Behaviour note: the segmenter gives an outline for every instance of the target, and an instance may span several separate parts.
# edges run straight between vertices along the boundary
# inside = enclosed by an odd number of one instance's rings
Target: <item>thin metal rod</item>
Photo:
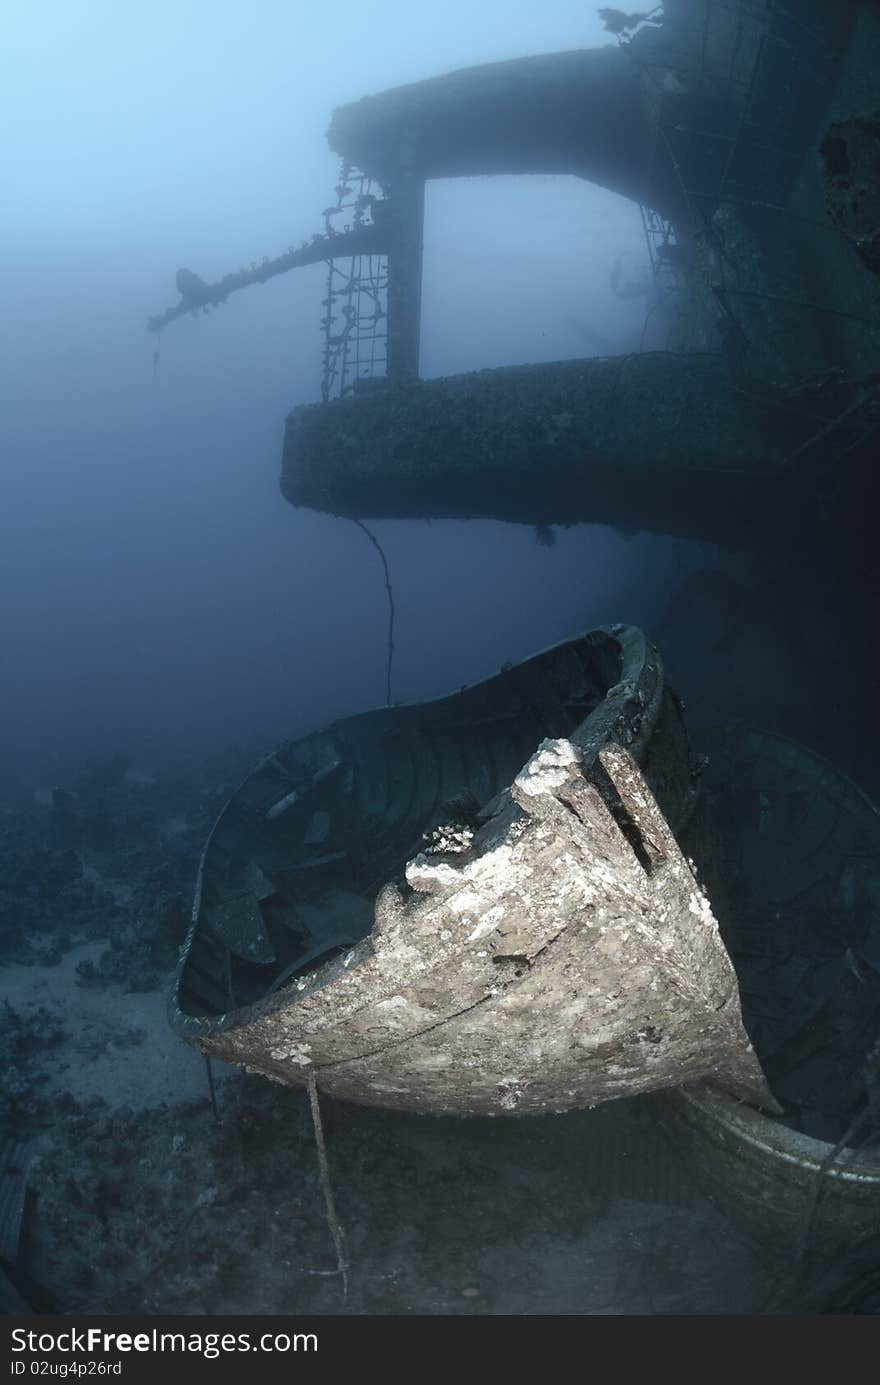
[[[337,1272],[341,1277],[343,1289],[343,1301],[347,1301],[348,1293],[348,1264],[345,1234],[337,1214],[328,1164],[316,1082],[314,1075],[309,1075],[307,1085],[319,1166],[319,1174],[325,1205],[327,1220],[337,1255]]]
[[[212,1069],[211,1064],[211,1058],[205,1054],[205,1062],[208,1085],[211,1104],[213,1115],[215,1122],[219,1123],[220,1120]]]

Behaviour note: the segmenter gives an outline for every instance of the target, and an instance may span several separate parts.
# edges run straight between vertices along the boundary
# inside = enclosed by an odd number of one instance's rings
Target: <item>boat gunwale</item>
[[[875,1153],[847,1146],[831,1166],[826,1165],[835,1145],[793,1129],[777,1116],[762,1112],[749,1101],[741,1100],[708,1083],[695,1086],[668,1089],[657,1094],[665,1099],[674,1098],[685,1110],[696,1111],[710,1118],[712,1125],[707,1132],[701,1122],[699,1129],[710,1137],[717,1130],[776,1161],[796,1167],[809,1175],[821,1175],[833,1182],[880,1189],[880,1151]]]

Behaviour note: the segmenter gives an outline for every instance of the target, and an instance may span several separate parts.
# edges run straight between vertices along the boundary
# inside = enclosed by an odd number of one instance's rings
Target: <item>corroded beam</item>
[[[388,258],[387,326],[387,375],[390,381],[416,380],[419,371],[425,188],[420,174],[403,169],[391,186],[389,226],[392,236]]]
[[[177,318],[221,305],[232,293],[288,272],[293,269],[336,258],[387,253],[390,242],[389,230],[383,225],[358,226],[346,233],[313,236],[311,241],[274,259],[265,258],[259,265],[228,274],[214,284],[201,283],[194,275],[190,276],[195,285],[177,304],[148,319],[147,329],[156,334]]]

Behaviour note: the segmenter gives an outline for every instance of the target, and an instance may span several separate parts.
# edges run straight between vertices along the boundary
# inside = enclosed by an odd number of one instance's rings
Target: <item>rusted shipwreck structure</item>
[[[875,5],[769,3],[759,7],[733,0],[667,0],[661,25],[640,27],[602,48],[522,59],[457,72],[367,98],[335,112],[328,138],[344,162],[351,209],[384,255],[354,259],[328,288],[324,404],[295,409],[287,423],[281,489],[294,504],[357,517],[483,517],[546,523],[583,520],[763,547],[778,540],[780,529],[802,537],[827,517],[817,512],[815,474],[858,452],[875,428],[880,289],[862,252],[865,227],[852,224],[853,206],[865,213],[868,133],[852,117],[875,100],[880,27]],[[568,173],[599,184],[639,203],[658,287],[667,299],[667,351],[500,369],[426,382],[418,379],[424,190],[428,179],[501,173]]]
[[[313,241],[211,285],[183,272],[180,304],[150,322],[153,329],[301,265],[327,262],[322,402],[295,408],[286,424],[281,487],[291,503],[347,517],[489,517],[534,525],[591,521],[784,553],[795,573],[816,565],[849,624],[853,677],[876,719],[868,657],[874,634],[860,613],[878,585],[870,516],[876,513],[880,391],[879,7],[861,0],[665,0],[661,22],[626,27],[601,49],[546,55],[457,72],[367,98],[335,112],[328,138],[343,162],[335,203]],[[840,1150],[770,1119],[775,1103],[742,1025],[736,976],[686,852],[700,861],[697,771],[657,653],[638,631],[614,626],[571,642],[438,703],[366,713],[280,748],[259,765],[226,806],[206,846],[172,1004],[172,1023],[199,1049],[292,1085],[313,1081],[340,1098],[427,1112],[500,1114],[565,1110],[629,1093],[658,1092],[664,1119],[754,1226],[792,1232],[815,1215],[818,1180],[832,1188],[818,1214],[823,1237],[844,1244],[877,1230],[880,1169],[870,1153],[838,1168]],[[425,182],[434,177],[570,173],[631,198],[640,208],[667,333],[661,348],[629,355],[520,366],[428,381],[418,378]],[[763,825],[767,800],[815,802],[818,779],[802,753],[760,745],[761,765],[784,764],[754,795]],[[865,871],[840,908],[876,900],[877,813],[859,804],[849,854]],[[845,822],[834,788],[828,821]]]
[[[880,13],[870,0],[766,0],[667,0],[656,23],[623,26],[600,48],[541,55],[453,72],[365,98],[335,111],[327,137],[342,161],[336,204],[325,210],[323,234],[210,286],[183,270],[180,303],[149,323],[155,331],[185,313],[222,302],[235,290],[301,266],[327,262],[322,403],[296,408],[288,418],[282,465],[282,491],[293,504],[351,517],[489,517],[532,524],[588,521],[764,548],[785,536],[802,548],[830,523],[844,526],[875,497],[865,461],[876,442],[880,304],[877,175],[871,153],[877,134]],[[666,329],[662,348],[628,356],[489,370],[445,379],[418,379],[425,187],[430,179],[513,173],[571,174],[619,193],[640,206]]]

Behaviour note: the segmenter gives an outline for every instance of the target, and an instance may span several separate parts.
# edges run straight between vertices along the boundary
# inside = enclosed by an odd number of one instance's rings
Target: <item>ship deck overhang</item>
[[[333,151],[381,183],[391,186],[402,169],[430,179],[509,174],[569,174],[582,177],[633,200],[669,213],[679,203],[673,169],[652,157],[652,119],[640,91],[637,67],[619,46],[612,46],[544,54],[464,69],[378,93],[335,110],[327,137]]]
[[[798,440],[790,419],[769,397],[751,398],[733,391],[721,356],[658,352],[502,368],[398,385],[379,380],[350,398],[296,408],[287,419],[281,483],[283,494],[292,504],[351,518],[485,518],[536,525],[587,522],[742,545],[770,542],[797,506],[798,491],[785,459]]]

